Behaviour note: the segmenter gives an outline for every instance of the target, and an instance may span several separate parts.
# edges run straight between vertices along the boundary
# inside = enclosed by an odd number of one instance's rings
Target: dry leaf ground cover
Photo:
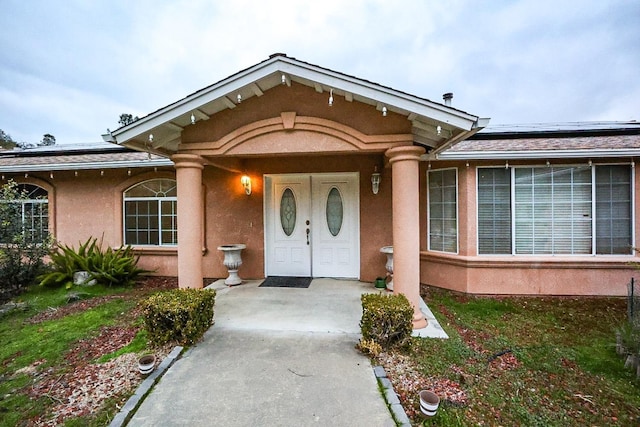
[[[15,310],[0,317],[0,426],[78,426],[105,425],[143,379],[137,371],[137,356],[143,352],[152,352],[162,359],[171,348],[148,348],[137,304],[139,300],[157,291],[177,287],[176,279],[150,276],[132,288],[74,288],[71,292],[61,289],[34,289],[21,297],[25,305],[19,310]],[[79,300],[69,302],[69,296]]]
[[[615,330],[626,318],[626,300],[613,298],[476,298],[423,286],[423,296],[450,337],[446,340],[433,339],[413,340],[410,348],[380,355],[377,362],[384,366],[404,406],[414,425],[465,426],[640,426],[640,384],[634,372],[624,369],[624,361],[615,353]],[[442,397],[439,413],[433,418],[425,418],[420,414],[417,392],[422,389],[432,389]]]

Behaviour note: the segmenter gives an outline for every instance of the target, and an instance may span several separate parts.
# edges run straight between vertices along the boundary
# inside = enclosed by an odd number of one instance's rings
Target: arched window
[[[152,179],[132,186],[124,192],[124,243],[132,245],[150,245],[161,246],[177,244],[177,196],[176,181],[172,179]]]
[[[28,242],[43,242],[48,235],[49,231],[48,210],[48,193],[44,188],[31,184],[16,184],[15,193],[13,193],[11,199],[4,199],[0,200],[5,210],[3,217],[9,224],[3,224],[0,234],[0,243],[8,243],[12,241],[16,235],[22,233]]]

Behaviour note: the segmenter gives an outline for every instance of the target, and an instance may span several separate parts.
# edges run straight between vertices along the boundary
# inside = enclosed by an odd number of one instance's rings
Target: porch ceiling
[[[486,126],[488,119],[481,119],[466,112],[377,84],[291,58],[283,54],[275,54],[268,59],[158,110],[128,125],[102,136],[105,141],[119,144],[138,150],[147,151],[164,156],[169,156],[177,152],[183,130],[194,123],[203,120],[215,120],[215,114],[226,109],[234,109],[239,102],[250,98],[263,96],[268,90],[280,85],[290,86],[293,82],[313,88],[319,93],[332,93],[334,98],[341,97],[348,102],[358,102],[376,107],[382,113],[383,108],[390,112],[405,116],[411,123],[414,143],[430,148],[433,155],[454,144],[467,138]]]

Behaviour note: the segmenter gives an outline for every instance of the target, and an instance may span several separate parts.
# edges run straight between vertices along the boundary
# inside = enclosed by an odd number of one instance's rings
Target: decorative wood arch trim
[[[214,141],[184,143],[180,145],[179,152],[185,152],[196,153],[208,156],[222,156],[229,155],[230,151],[252,139],[273,133],[280,132],[302,131],[321,134],[330,136],[345,143],[345,147],[342,151],[365,152],[382,152],[395,146],[413,145],[413,134],[403,134],[367,135],[349,126],[328,119],[306,116],[297,116],[295,112],[283,112],[280,116],[254,122],[241,127]],[[310,147],[309,153],[319,153],[323,151],[317,151]]]

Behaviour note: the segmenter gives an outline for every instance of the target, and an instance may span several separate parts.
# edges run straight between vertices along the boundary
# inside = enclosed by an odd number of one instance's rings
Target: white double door
[[[264,202],[265,222],[265,267],[267,276],[328,277],[347,278],[359,278],[360,267],[359,244],[359,177],[357,173],[265,175],[265,198]]]

